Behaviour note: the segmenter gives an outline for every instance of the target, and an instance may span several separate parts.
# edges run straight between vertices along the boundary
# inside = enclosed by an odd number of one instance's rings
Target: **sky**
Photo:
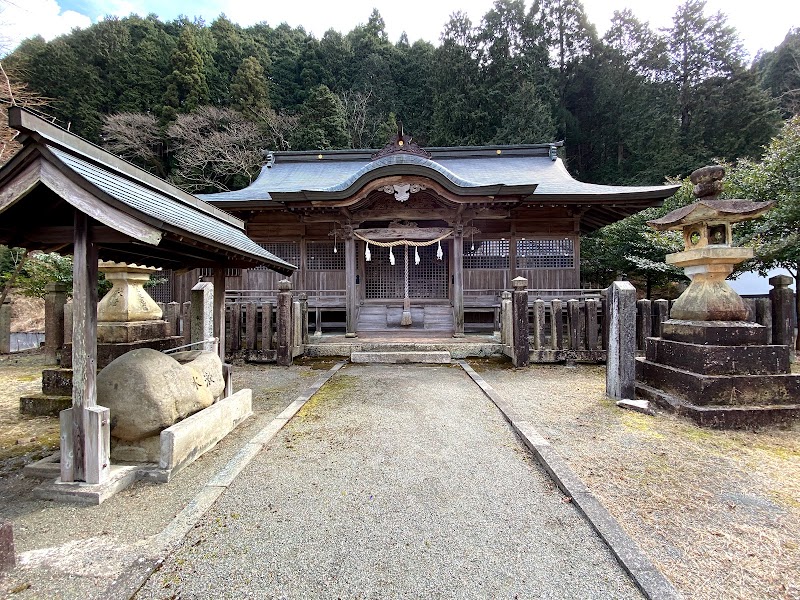
[[[493,4],[493,0],[351,0],[342,3],[329,0],[302,0],[291,2],[259,2],[236,0],[182,0],[170,2],[148,0],[0,0],[0,56],[14,48],[22,39],[38,34],[49,40],[76,27],[86,27],[106,15],[125,16],[134,13],[144,16],[153,12],[163,20],[170,20],[179,15],[200,16],[210,22],[222,12],[233,21],[245,26],[264,21],[273,26],[286,22],[292,26],[301,26],[319,38],[330,27],[345,34],[358,24],[366,22],[373,8],[377,8],[383,17],[391,41],[397,41],[404,30],[411,42],[421,38],[437,44],[443,26],[454,11],[464,11],[476,25]],[[761,49],[771,50],[781,42],[791,27],[800,27],[800,3],[796,0],[707,0],[707,14],[721,11],[727,15],[729,24],[734,26],[751,58]],[[607,29],[614,11],[629,7],[636,17],[656,28],[669,27],[679,0],[583,0],[586,13],[601,35]]]

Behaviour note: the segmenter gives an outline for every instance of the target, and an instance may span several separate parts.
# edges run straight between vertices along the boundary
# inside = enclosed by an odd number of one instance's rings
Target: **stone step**
[[[351,353],[350,360],[354,363],[373,363],[406,364],[418,363],[427,364],[449,364],[451,361],[451,354],[447,351],[355,351]]]
[[[20,413],[41,416],[49,415],[56,416],[63,410],[72,407],[72,399],[71,395],[64,396],[60,395],[37,394],[33,396],[28,396],[20,398]]]

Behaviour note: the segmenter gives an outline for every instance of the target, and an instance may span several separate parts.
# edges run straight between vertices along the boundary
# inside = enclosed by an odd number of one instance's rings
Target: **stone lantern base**
[[[739,321],[696,321],[671,319],[663,323],[662,338],[646,338],[645,357],[637,359],[637,395],[692,418],[702,426],[721,428],[743,428],[786,421],[800,417],[800,375],[790,374],[790,350],[788,346],[768,344],[767,329],[755,323]]]

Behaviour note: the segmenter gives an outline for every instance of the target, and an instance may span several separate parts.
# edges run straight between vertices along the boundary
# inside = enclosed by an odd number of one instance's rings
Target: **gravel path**
[[[640,598],[639,594],[595,534],[537,467],[493,406],[461,369],[452,367],[350,365],[341,370],[247,468],[141,590],[137,598],[265,598],[270,597],[423,598]]]

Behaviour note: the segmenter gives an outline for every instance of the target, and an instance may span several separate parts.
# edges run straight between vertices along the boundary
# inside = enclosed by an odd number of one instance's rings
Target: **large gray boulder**
[[[114,360],[97,375],[97,404],[110,408],[112,437],[125,442],[134,442],[158,434],[165,428],[211,404],[222,391],[222,369],[218,357],[213,353],[197,353],[213,357],[199,356],[186,365],[182,365],[174,358],[152,349],[139,349],[127,353]],[[212,367],[214,357],[219,367],[218,374]]]

